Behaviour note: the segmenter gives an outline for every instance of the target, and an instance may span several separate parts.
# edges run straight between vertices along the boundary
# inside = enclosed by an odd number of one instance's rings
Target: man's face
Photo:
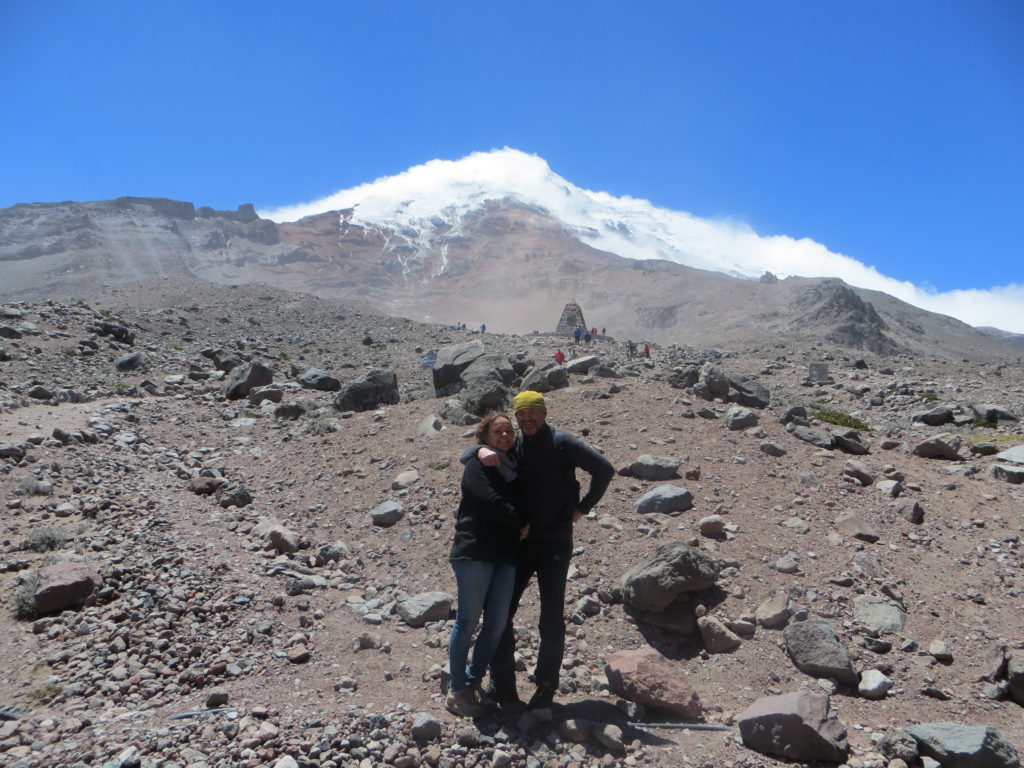
[[[523,435],[528,437],[533,436],[545,425],[546,411],[540,408],[532,407],[515,412],[515,417]]]

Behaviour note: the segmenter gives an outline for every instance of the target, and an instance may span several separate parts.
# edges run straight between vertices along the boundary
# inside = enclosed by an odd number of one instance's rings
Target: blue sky
[[[312,200],[436,159],[453,159],[506,146],[542,157],[556,173],[582,188],[647,199],[657,206],[747,225],[759,234],[809,239],[925,291],[1008,290],[1024,303],[1024,3],[1014,0],[836,0],[828,2],[604,2],[214,2],[158,2],[0,0],[0,203],[103,199],[125,195],[164,196],[227,209],[249,201],[264,210]]]

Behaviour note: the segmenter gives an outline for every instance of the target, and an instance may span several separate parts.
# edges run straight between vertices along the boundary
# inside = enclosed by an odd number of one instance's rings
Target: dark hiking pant
[[[515,691],[514,640],[514,619],[522,596],[532,577],[536,574],[540,600],[539,634],[540,640],[535,676],[537,685],[546,684],[557,690],[564,651],[566,628],[564,610],[566,584],[572,549],[572,539],[526,541],[521,550],[517,567],[516,582],[506,626],[491,662],[491,680],[499,691]]]

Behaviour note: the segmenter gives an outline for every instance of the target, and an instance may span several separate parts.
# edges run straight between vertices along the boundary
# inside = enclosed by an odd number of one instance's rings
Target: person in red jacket
[[[556,363],[561,364],[565,362],[565,356],[564,352],[560,349],[558,349],[555,354],[554,357]]]

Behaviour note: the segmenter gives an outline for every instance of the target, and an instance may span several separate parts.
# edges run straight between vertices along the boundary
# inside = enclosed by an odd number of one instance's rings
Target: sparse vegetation
[[[34,620],[38,616],[35,601],[35,594],[38,583],[38,571],[32,571],[15,582],[13,590],[13,609],[14,617],[19,620]]]
[[[39,706],[46,705],[60,694],[62,690],[61,684],[57,683],[47,683],[40,686],[30,689],[25,695],[28,702],[35,706]]]
[[[448,468],[451,464],[451,462],[446,460],[444,461],[440,461],[430,462],[428,465],[429,468],[436,471],[441,471]]]
[[[973,420],[972,427],[977,428],[995,429],[998,426],[995,420],[978,417]]]
[[[838,410],[830,409],[820,409],[811,413],[812,417],[820,421],[863,431],[870,431],[869,425],[857,418]]]
[[[928,402],[935,402],[939,400],[938,394],[932,391],[928,391],[921,394],[921,398]]]
[[[19,548],[26,551],[41,552],[55,551],[63,547],[69,537],[68,531],[62,526],[49,526],[30,532]]]

